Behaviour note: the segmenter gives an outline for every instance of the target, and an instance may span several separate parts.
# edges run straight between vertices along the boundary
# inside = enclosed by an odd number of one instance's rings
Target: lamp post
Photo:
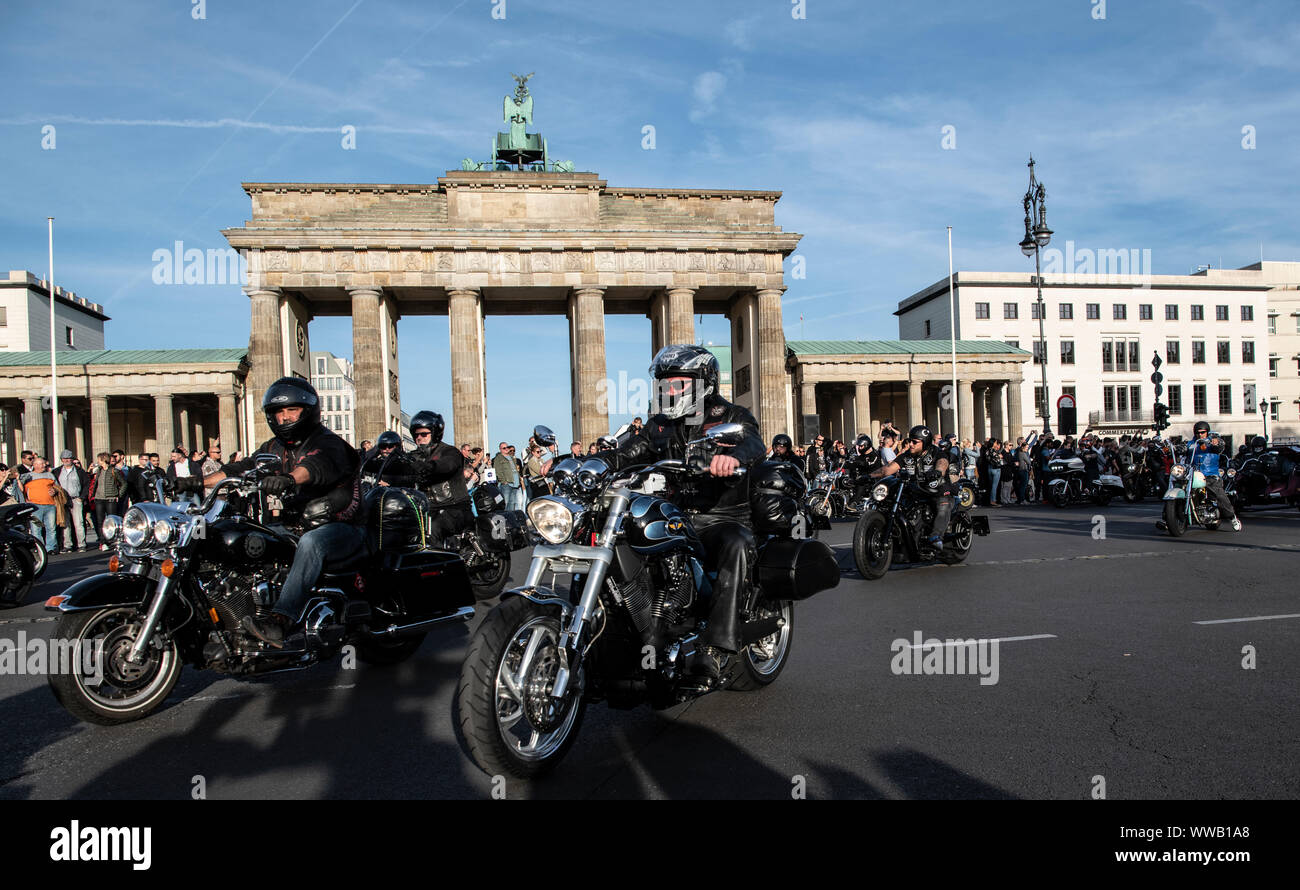
[[[1034,169],[1035,163],[1031,156],[1028,163],[1029,171],[1029,187],[1023,198],[1025,235],[1019,246],[1026,256],[1033,256],[1035,261],[1035,281],[1037,288],[1037,302],[1039,323],[1039,359],[1041,367],[1041,392],[1040,412],[1043,422],[1043,435],[1050,436],[1050,404],[1047,387],[1047,348],[1044,329],[1045,309],[1043,299],[1040,254],[1041,249],[1047,246],[1053,233],[1046,223],[1045,187],[1035,179]]]

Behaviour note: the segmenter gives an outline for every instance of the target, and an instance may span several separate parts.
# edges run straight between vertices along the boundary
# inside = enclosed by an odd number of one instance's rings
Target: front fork
[[[127,660],[133,664],[140,664],[144,659],[145,653],[161,621],[169,596],[173,582],[173,577],[162,576],[155,589],[154,596],[146,616],[144,626],[131,647]]]

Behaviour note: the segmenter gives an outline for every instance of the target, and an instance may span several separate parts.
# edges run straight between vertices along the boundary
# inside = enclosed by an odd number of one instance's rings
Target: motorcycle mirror
[[[255,465],[259,467],[270,464],[280,464],[280,458],[276,455],[269,453],[258,453],[254,458]]]
[[[533,434],[534,439],[540,444],[548,447],[552,445],[556,444],[556,437],[551,429],[543,425],[538,425],[534,427]]]
[[[705,437],[716,445],[731,446],[736,446],[742,443],[745,437],[745,430],[743,425],[738,423],[724,423],[711,428],[705,433]]]

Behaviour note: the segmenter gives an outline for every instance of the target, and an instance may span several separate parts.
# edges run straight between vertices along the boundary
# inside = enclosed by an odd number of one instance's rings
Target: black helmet
[[[396,431],[387,430],[379,435],[375,442],[374,447],[378,450],[387,447],[401,447],[401,437]]]
[[[597,450],[606,450],[617,449],[618,445],[617,439],[611,435],[600,436],[596,441]]]
[[[425,409],[413,416],[409,427],[413,438],[417,429],[426,429],[431,432],[431,444],[437,444],[441,442],[445,427],[444,420],[440,414]]]
[[[917,439],[929,443],[933,436],[932,432],[929,427],[922,424],[913,426],[909,431],[908,436],[909,439]]]
[[[788,450],[792,450],[792,440],[787,434],[777,434],[772,441],[772,447],[774,451],[778,447],[783,447]]]
[[[316,390],[308,381],[295,377],[282,377],[273,383],[265,392],[262,404],[267,423],[275,437],[287,446],[292,447],[300,443],[320,425],[320,401]],[[282,424],[276,422],[275,415],[278,410],[286,407],[299,407],[303,409],[298,420]]]
[[[1210,425],[1205,420],[1195,422],[1193,430],[1194,436],[1195,436],[1202,432],[1209,433],[1210,431]]]
[[[1251,448],[1254,450],[1261,450],[1267,448],[1267,442],[1263,436],[1255,436],[1251,441]]]
[[[670,418],[677,419],[696,413],[702,409],[705,398],[718,392],[720,376],[719,364],[715,356],[703,347],[687,344],[676,344],[663,347],[653,358],[649,370],[651,378],[656,381],[676,377],[689,377],[698,382],[685,393],[663,393],[656,391],[659,412]]]
[[[871,437],[866,434],[860,434],[855,441],[855,447],[859,454],[869,454],[873,449],[873,443]]]

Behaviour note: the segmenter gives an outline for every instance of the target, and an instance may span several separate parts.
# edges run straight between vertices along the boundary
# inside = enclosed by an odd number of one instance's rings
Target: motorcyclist
[[[738,422],[746,430],[743,442],[712,456],[708,463],[708,476],[700,480],[691,494],[678,499],[678,505],[687,512],[703,544],[709,569],[718,573],[706,629],[701,635],[693,670],[703,681],[713,683],[719,678],[723,653],[737,653],[742,647],[738,624],[738,608],[748,593],[757,552],[746,481],[734,478],[737,468],[762,461],[765,451],[755,418],[747,409],[728,402],[719,395],[720,368],[714,355],[700,346],[681,344],[664,346],[654,357],[649,369],[659,410],[639,432],[627,438],[611,456],[619,467],[642,465],[669,458],[689,458],[687,444],[715,425]]]
[[[362,475],[365,482],[382,486],[417,487],[419,480],[419,469],[403,450],[401,436],[395,431],[389,430],[380,434],[376,440],[372,449],[362,456]]]
[[[274,382],[263,396],[262,407],[273,436],[258,448],[256,454],[270,454],[280,458],[279,472],[261,480],[262,491],[283,501],[282,519],[297,523],[307,514],[325,522],[301,535],[293,562],[272,612],[267,618],[245,617],[241,626],[253,636],[275,647],[282,647],[288,630],[297,624],[311,590],[326,568],[341,568],[372,552],[369,536],[361,521],[355,485],[359,458],[354,448],[320,422],[320,399],[314,387],[304,379],[286,376]],[[255,455],[224,465],[219,472],[203,477],[176,480],[197,491],[256,467]]]
[[[935,516],[931,526],[928,542],[936,549],[942,549],[943,534],[947,528],[953,508],[953,488],[947,477],[948,461],[944,450],[932,445],[932,432],[924,424],[911,427],[904,447],[893,461],[878,468],[869,474],[872,479],[902,473],[914,482],[917,495],[930,501],[935,506]]]
[[[417,448],[407,456],[417,468],[420,489],[429,495],[433,517],[430,526],[430,537],[435,541],[440,541],[466,527],[472,520],[471,501],[464,472],[465,458],[459,449],[442,441],[446,423],[440,414],[426,410],[418,412],[412,419],[409,427]]]
[[[1223,441],[1217,436],[1212,436],[1208,422],[1202,420],[1195,423],[1193,431],[1195,437],[1189,444],[1191,469],[1200,471],[1205,476],[1205,491],[1216,503],[1222,517],[1227,519],[1233,531],[1241,531],[1242,525],[1232,508],[1231,501],[1224,490],[1222,481]]]
[[[1168,487],[1168,475],[1166,465],[1168,457],[1168,445],[1161,438],[1152,438],[1145,450],[1145,462],[1154,479],[1156,492],[1162,492]]]
[[[771,461],[780,461],[792,463],[796,465],[802,465],[803,461],[794,453],[792,439],[787,434],[779,434],[773,437],[771,451],[767,458]]]
[[[846,461],[844,467],[853,485],[853,498],[854,504],[866,495],[865,489],[871,484],[870,474],[884,464],[881,455],[874,447],[870,435],[860,434],[854,442],[854,451]]]

